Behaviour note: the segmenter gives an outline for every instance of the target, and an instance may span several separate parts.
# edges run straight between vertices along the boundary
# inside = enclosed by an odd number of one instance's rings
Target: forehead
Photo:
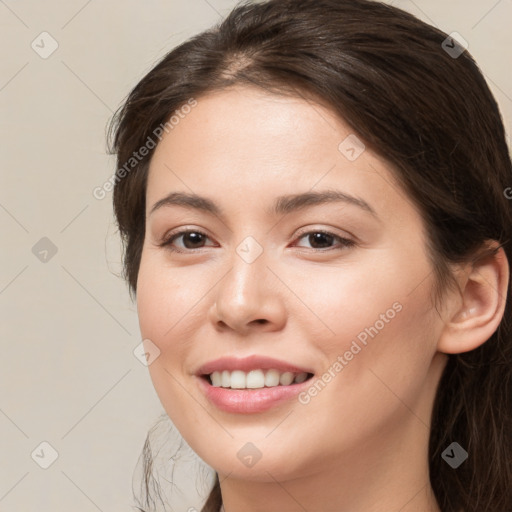
[[[364,197],[376,210],[391,213],[390,208],[403,217],[408,209],[414,208],[396,181],[389,166],[384,160],[364,146],[352,129],[327,107],[303,98],[274,95],[253,87],[234,87],[197,98],[197,104],[172,127],[157,146],[151,161],[147,189],[147,214],[155,202],[171,191],[191,192],[216,198],[222,202],[240,205],[257,202],[270,204],[272,196],[318,189],[334,188],[359,197]],[[401,204],[404,211],[398,211]]]
[[[349,135],[352,131],[328,109],[303,98],[275,95],[254,87],[232,87],[226,90],[212,92],[197,99],[197,105],[187,114],[165,135],[155,152],[155,161],[161,152],[176,153],[176,157],[185,149],[200,145],[201,151],[187,155],[197,163],[203,158],[211,160],[213,156],[219,162],[231,160],[236,158],[240,165],[253,163],[260,168],[278,164],[281,159],[289,163],[295,161],[320,161],[325,158],[337,154],[340,135]],[[311,152],[312,146],[317,146],[317,150]]]

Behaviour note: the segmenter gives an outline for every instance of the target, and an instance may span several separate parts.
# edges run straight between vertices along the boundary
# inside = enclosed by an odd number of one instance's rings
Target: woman
[[[512,349],[509,264],[511,259],[512,217],[508,191],[512,183],[511,164],[499,109],[473,59],[456,40],[397,8],[366,0],[271,0],[240,4],[218,27],[200,34],[171,51],[137,84],[113,122],[113,148],[119,160],[113,202],[124,245],[125,276],[135,297],[151,378],[167,415],[196,454],[216,471],[216,481],[202,512],[301,511],[385,511],[502,512],[512,510]],[[150,510],[154,499],[150,460],[146,460],[146,492],[139,510]]]

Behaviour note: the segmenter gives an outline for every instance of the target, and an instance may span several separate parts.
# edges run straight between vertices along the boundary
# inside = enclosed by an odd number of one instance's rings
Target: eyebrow
[[[337,190],[326,190],[324,191],[312,191],[296,194],[279,196],[270,209],[266,209],[265,213],[269,215],[285,215],[295,211],[309,207],[323,204],[341,202],[354,205],[365,211],[373,216],[378,220],[379,218],[375,210],[364,200]],[[150,215],[160,208],[175,205],[196,209],[223,218],[224,214],[222,210],[215,202],[210,199],[193,193],[175,192],[171,192],[153,205],[150,211]]]

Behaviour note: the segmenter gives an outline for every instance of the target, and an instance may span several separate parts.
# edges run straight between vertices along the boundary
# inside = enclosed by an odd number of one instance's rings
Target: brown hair
[[[314,98],[326,104],[346,122],[371,150],[385,158],[405,191],[421,211],[428,231],[428,249],[435,277],[434,302],[443,297],[443,291],[455,285],[449,265],[472,260],[485,253],[486,241],[496,240],[511,261],[512,212],[504,192],[512,183],[512,168],[499,109],[479,69],[469,53],[447,38],[446,34],[397,8],[369,0],[271,0],[259,3],[241,2],[219,25],[192,38],[172,50],[135,86],[111,123],[112,148],[120,168],[173,113],[192,98],[237,84],[258,86],[275,93]],[[499,327],[487,342],[471,352],[450,355],[435,398],[429,446],[430,480],[440,508],[447,512],[512,511],[512,315],[510,281],[505,312]],[[124,176],[119,175],[113,193],[114,209],[124,246],[124,276],[134,294],[145,233],[145,193],[150,154]],[[458,469],[452,469],[440,455],[453,440],[466,449],[470,456]],[[218,477],[202,512],[217,512],[222,502]],[[146,473],[146,502],[149,507],[150,468]],[[447,51],[452,47],[463,52],[457,57]]]

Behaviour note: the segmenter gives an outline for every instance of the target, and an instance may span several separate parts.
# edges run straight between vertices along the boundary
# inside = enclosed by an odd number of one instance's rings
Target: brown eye
[[[330,246],[336,239],[342,247],[351,247],[356,245],[354,241],[344,238],[327,231],[316,230],[314,231],[310,231],[302,234],[299,239],[305,238],[312,247],[313,250],[320,251],[326,251],[332,249],[336,249],[336,247]]]
[[[315,232],[317,233],[312,233],[307,235],[307,241],[311,244],[313,248],[317,249],[321,248],[325,248],[326,244],[329,246],[334,242],[334,236],[325,233],[319,232]]]
[[[188,250],[192,250],[204,247],[203,243],[204,244],[208,237],[205,233],[195,230],[185,230],[173,234],[166,238],[160,245],[161,247],[165,247],[172,251],[181,252],[187,252]],[[172,245],[178,238],[182,238],[182,246],[177,248]]]

